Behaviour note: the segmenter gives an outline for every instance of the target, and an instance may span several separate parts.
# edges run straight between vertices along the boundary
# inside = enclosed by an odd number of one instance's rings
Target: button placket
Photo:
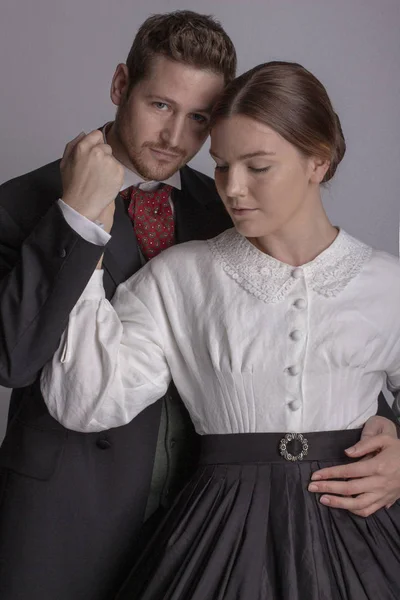
[[[294,279],[300,279],[305,276],[304,275],[303,269],[301,267],[297,267],[293,269],[291,274]]]
[[[296,412],[302,407],[302,401],[298,398],[288,403],[288,407],[291,411]]]
[[[307,308],[307,302],[305,298],[301,297],[299,297],[293,302],[293,306],[297,309],[299,310],[303,310]]]
[[[288,367],[287,366],[287,371],[290,376],[293,377],[300,375],[301,371],[301,369],[299,365],[298,364],[294,364]]]
[[[289,337],[287,362],[284,366],[288,394],[286,404],[288,415],[288,423],[290,426],[290,430],[296,431],[301,429],[303,408],[302,383],[307,335],[308,315],[306,308],[308,304],[307,299],[307,289],[303,269],[299,268],[295,268],[292,272],[292,277],[297,280],[292,290],[287,299],[288,305],[288,314],[286,335]]]
[[[301,340],[303,336],[303,332],[299,329],[293,329],[290,334],[290,337],[292,340],[297,342]]]

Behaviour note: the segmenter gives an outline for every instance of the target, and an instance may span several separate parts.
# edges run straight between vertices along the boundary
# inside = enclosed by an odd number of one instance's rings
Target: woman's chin
[[[263,227],[260,223],[252,222],[238,221],[233,219],[236,230],[244,237],[253,238],[263,237],[267,235],[271,232],[271,228],[265,225]]]

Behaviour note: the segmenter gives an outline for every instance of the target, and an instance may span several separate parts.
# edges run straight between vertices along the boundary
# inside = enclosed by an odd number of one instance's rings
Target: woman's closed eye
[[[267,172],[270,168],[270,166],[262,167],[256,167],[248,166],[248,170],[252,172],[253,173],[263,173]],[[229,165],[217,165],[219,164],[215,165],[215,170],[221,172],[227,172],[229,168]]]
[[[248,168],[251,172],[256,173],[263,173],[267,172],[270,168],[270,166],[262,167],[258,167],[258,168],[250,166]]]

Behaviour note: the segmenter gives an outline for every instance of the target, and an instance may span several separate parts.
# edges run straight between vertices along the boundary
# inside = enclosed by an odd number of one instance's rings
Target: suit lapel
[[[219,200],[215,201],[207,202],[207,190],[202,190],[200,194],[194,192],[192,188],[182,187],[181,191],[174,188],[172,198],[174,206],[175,217],[176,237],[177,244],[193,240],[204,240],[212,238],[228,228],[232,227],[232,223],[222,204]]]
[[[212,238],[233,225],[219,198],[213,185],[210,185],[209,180],[200,174],[194,175],[188,167],[184,167],[181,171],[182,191],[174,188],[172,192],[172,201],[174,206],[175,226],[175,235],[177,243],[181,243],[193,240],[203,240]],[[142,260],[135,233],[124,201],[120,195],[116,198],[116,207],[113,226],[111,232],[112,237],[106,247],[103,264],[104,272],[104,282],[107,298],[111,298],[119,284],[127,279],[142,267]]]
[[[116,205],[113,226],[111,230],[111,238],[106,247],[103,264],[104,272],[104,285],[106,292],[107,298],[111,298],[114,293],[117,286],[142,267],[140,254],[135,233],[124,202],[120,194],[116,200]]]
[[[175,220],[175,235],[177,243],[181,243],[197,239],[203,239],[208,229],[208,224],[209,212],[206,206],[196,201],[187,190],[180,190],[174,189],[172,196],[174,206]]]

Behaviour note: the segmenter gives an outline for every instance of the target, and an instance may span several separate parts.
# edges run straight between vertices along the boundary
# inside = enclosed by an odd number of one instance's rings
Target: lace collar
[[[307,282],[307,286],[320,295],[327,297],[334,297],[342,291],[347,285],[361,270],[364,264],[371,256],[372,248],[341,230],[332,244],[312,261],[297,268],[279,261],[260,251],[250,242],[233,228],[208,241],[211,251],[228,275],[251,294],[267,303],[275,303],[284,299],[298,280],[292,275],[295,270],[304,274]]]

